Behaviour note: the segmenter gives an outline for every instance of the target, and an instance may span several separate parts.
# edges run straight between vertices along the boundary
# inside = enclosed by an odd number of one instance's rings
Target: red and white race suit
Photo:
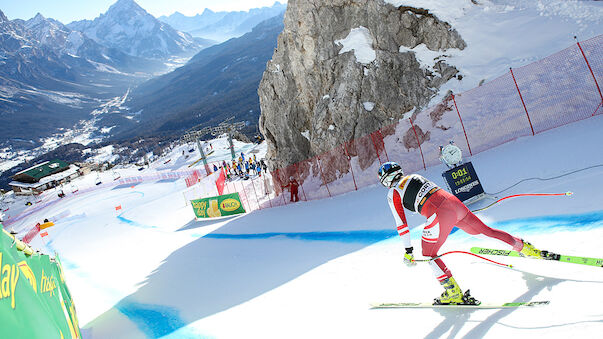
[[[410,230],[406,220],[404,209],[419,213],[427,218],[427,222],[423,225],[422,244],[422,255],[429,257],[436,257],[438,252],[455,226],[469,234],[474,235],[480,234],[498,239],[508,244],[518,251],[524,246],[522,240],[503,231],[491,228],[485,224],[478,218],[456,197],[420,175],[412,174],[402,178],[397,185],[391,188],[388,193],[388,201],[396,222],[397,230],[403,241],[406,248],[411,247]],[[453,275],[440,258],[429,262],[437,278],[440,282]]]

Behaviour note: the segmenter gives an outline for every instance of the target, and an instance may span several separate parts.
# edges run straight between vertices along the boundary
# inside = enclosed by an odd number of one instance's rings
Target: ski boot
[[[522,239],[523,245],[523,247],[520,252],[519,252],[521,256],[525,257],[542,259],[543,257],[541,251],[535,248],[534,246]]]
[[[462,291],[456,282],[453,277],[450,277],[441,282],[441,285],[444,287],[445,291],[441,294],[440,298],[434,299],[434,305],[441,304],[459,304],[463,303],[463,293]]]
[[[454,279],[455,278],[450,277],[441,283],[445,289],[445,290],[439,298],[434,299],[434,305],[479,305],[482,303],[470,295],[470,290],[467,290],[464,294]]]

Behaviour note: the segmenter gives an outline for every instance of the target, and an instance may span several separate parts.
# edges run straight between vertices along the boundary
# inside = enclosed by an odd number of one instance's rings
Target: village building
[[[52,160],[37,165],[17,173],[12,177],[13,181],[9,183],[16,195],[36,195],[70,181],[80,175],[80,168],[75,165],[71,165],[61,160]]]

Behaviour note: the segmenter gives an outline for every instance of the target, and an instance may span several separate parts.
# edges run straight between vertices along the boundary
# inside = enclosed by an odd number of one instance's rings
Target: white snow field
[[[597,338],[603,332],[603,268],[519,258],[488,257],[515,266],[511,270],[465,254],[453,254],[442,257],[461,286],[484,303],[550,300],[549,306],[505,310],[427,309],[369,310],[369,302],[429,302],[443,291],[426,263],[408,269],[402,262],[404,247],[398,236],[386,199],[387,190],[376,183],[372,186],[334,197],[256,211],[229,219],[196,222],[191,207],[185,205],[185,179],[146,180],[139,184],[109,185],[117,177],[150,176],[204,168],[200,163],[189,167],[199,157],[185,144],[152,164],[150,169],[124,168],[82,178],[73,183],[80,193],[68,193],[66,198],[5,226],[20,231],[19,237],[43,218],[57,219],[46,238],[35,237],[31,245],[46,253],[59,253],[76,307],[84,338],[416,338]],[[535,246],[562,254],[603,257],[603,114],[516,140],[464,159],[473,163],[482,184],[491,197],[469,208],[481,208],[498,198],[521,193],[551,193],[574,192],[572,196],[511,198],[477,214],[484,222],[532,242]],[[441,96],[449,89],[459,93],[504,74],[507,70],[545,57],[574,43],[573,34],[584,40],[602,33],[602,3],[594,1],[560,1],[480,0],[477,7],[464,0],[386,0],[394,5],[421,5],[454,25],[470,46],[463,51],[446,50],[447,59],[464,74],[464,81],[451,81],[442,87]],[[508,249],[505,243],[456,231],[440,251],[469,250],[473,245]],[[409,215],[415,254],[420,257],[420,225],[426,220],[418,215]],[[225,138],[212,141],[215,151],[208,161],[230,159]],[[417,172],[443,186],[443,164]],[[358,33],[346,41],[353,53],[370,53]],[[236,142],[236,151],[264,156],[266,147]],[[25,208],[23,198],[16,198],[6,215],[14,220]],[[420,45],[413,50],[423,62],[434,58]],[[41,203],[57,198],[54,191],[40,197]],[[91,186],[99,189],[83,194]]]
[[[511,270],[468,255],[453,254],[442,257],[463,289],[470,288],[473,295],[484,302],[498,302],[550,300],[550,305],[536,308],[494,310],[430,309],[369,310],[369,302],[430,301],[443,292],[426,263],[408,269],[402,262],[403,245],[394,228],[394,221],[386,201],[386,189],[378,185],[335,197],[256,211],[239,217],[216,221],[195,221],[191,208],[183,206],[184,179],[144,183],[131,187],[105,188],[75,197],[35,213],[13,225],[17,229],[26,228],[48,216],[63,215],[45,238],[36,237],[31,244],[47,253],[58,252],[64,266],[67,282],[77,306],[80,325],[86,338],[246,338],[507,338],[512,337],[597,338],[603,329],[602,296],[603,268],[547,261],[502,257],[492,258],[515,266]],[[603,151],[603,116],[600,115],[533,136],[522,138],[465,159],[473,162],[485,190],[499,198],[513,194],[574,192],[572,196],[511,198],[477,214],[486,223],[531,241],[537,247],[570,255],[603,257]],[[460,231],[453,233],[441,251],[468,250],[474,245],[507,249],[507,245],[494,240],[472,237]],[[417,214],[409,216],[414,248],[420,258],[420,225],[426,220]],[[443,186],[443,164],[417,172]],[[493,201],[493,197],[470,208],[481,207]],[[172,152],[174,159],[182,154],[179,147]],[[215,156],[229,157],[227,149]],[[253,152],[265,152],[265,145]],[[249,151],[254,145],[243,145]]]

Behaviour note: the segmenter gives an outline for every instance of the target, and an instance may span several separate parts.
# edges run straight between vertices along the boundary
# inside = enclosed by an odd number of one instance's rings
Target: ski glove
[[[413,253],[413,247],[408,247],[410,248],[406,248],[406,252],[404,255],[404,263],[409,267],[415,266],[416,264]]]

